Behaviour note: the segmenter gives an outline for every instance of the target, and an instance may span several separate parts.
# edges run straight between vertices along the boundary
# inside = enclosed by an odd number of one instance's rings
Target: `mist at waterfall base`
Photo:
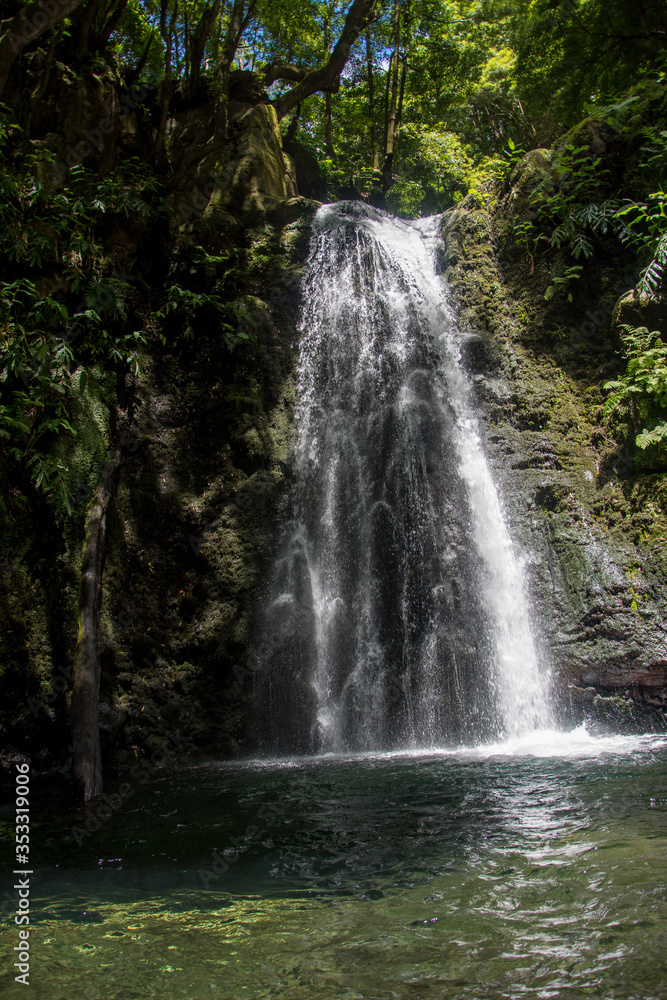
[[[305,289],[293,503],[265,594],[256,655],[257,758],[240,762],[178,758],[137,778],[119,776],[132,790],[82,837],[88,813],[75,812],[68,787],[35,775],[31,783],[31,995],[37,1000],[241,1000],[501,1000],[596,997],[612,1000],[664,1000],[666,936],[667,736],[557,731],[549,710],[549,668],[531,626],[521,553],[514,548],[484,453],[458,339],[433,263],[438,220],[406,224],[364,207],[343,204],[319,210]],[[0,994],[10,1000],[25,995],[12,973],[17,932],[11,913],[0,927]],[[0,836],[4,872],[13,870],[13,807],[9,804]]]

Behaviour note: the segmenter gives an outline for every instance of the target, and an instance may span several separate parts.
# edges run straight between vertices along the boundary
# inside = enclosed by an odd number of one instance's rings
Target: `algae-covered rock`
[[[221,205],[251,222],[265,215],[266,207],[289,196],[281,136],[275,110],[270,104],[259,104],[243,113],[243,127],[239,131],[232,149],[225,148],[221,155],[216,152],[210,154],[202,164],[201,170],[217,180],[210,201],[211,207]],[[230,101],[230,117],[235,114],[234,104]]]

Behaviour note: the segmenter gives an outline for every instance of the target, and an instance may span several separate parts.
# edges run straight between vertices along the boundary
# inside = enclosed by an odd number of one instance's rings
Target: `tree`
[[[101,670],[99,628],[106,535],[106,513],[111,494],[111,485],[118,463],[118,457],[114,456],[102,469],[93,504],[89,513],[82,563],[82,575],[79,594],[79,619],[78,638],[74,661],[74,678],[70,710],[73,756],[73,776],[85,801],[94,798],[102,793],[102,767],[98,712],[98,700]]]
[[[598,96],[619,93],[637,82],[643,71],[656,65],[664,50],[667,37],[663,3],[659,0],[642,0],[629,4],[621,0],[566,0],[556,5],[547,0],[513,0],[508,21],[510,44],[517,56],[516,77],[519,95],[534,117],[544,123],[542,129],[548,139],[576,122],[581,115],[583,102]]]
[[[0,22],[0,94],[2,94],[15,59],[28,45],[47,31],[73,13],[76,8],[80,6],[83,0],[40,0],[21,8],[13,18]]]
[[[295,67],[275,65],[266,68],[264,78],[266,85],[279,80],[299,78],[299,82],[290,90],[276,101],[276,109],[279,121],[305,99],[318,91],[337,93],[340,87],[341,74],[349,57],[352,47],[373,16],[377,0],[355,0],[348,12],[341,34],[324,66],[314,69],[299,69]]]

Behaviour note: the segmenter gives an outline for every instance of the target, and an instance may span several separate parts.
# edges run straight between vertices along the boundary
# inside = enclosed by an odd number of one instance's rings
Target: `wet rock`
[[[492,344],[480,334],[472,333],[461,339],[461,356],[467,370],[473,374],[490,372],[498,369],[498,360]]]
[[[492,378],[482,369],[473,377],[477,396],[486,416],[486,447],[505,503],[511,533],[523,552],[539,642],[552,669],[556,699],[562,719],[573,724],[588,717],[608,726],[624,725],[665,727],[667,636],[664,608],[667,601],[667,568],[664,555],[667,536],[667,498],[663,476],[638,476],[623,466],[622,478],[604,479],[600,476],[598,411],[602,382],[612,375],[617,343],[595,344],[596,360],[588,369],[580,367],[576,379],[554,351],[554,337],[546,330],[540,306],[547,279],[531,273],[514,238],[503,241],[522,211],[521,201],[535,185],[549,179],[549,162],[533,155],[513,176],[514,193],[498,200],[486,211],[466,200],[445,218],[442,262],[463,330],[489,344],[500,366]],[[661,329],[664,308],[656,302],[643,312],[631,293],[621,298],[614,321]],[[526,290],[527,280],[537,287]]]

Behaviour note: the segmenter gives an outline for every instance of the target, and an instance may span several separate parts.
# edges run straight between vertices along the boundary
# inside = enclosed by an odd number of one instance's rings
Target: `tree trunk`
[[[3,90],[16,57],[29,43],[69,15],[81,4],[83,0],[39,0],[22,8],[14,17],[0,39],[0,95]]]
[[[79,595],[79,629],[74,661],[74,680],[70,711],[70,719],[73,753],[73,776],[85,801],[95,797],[102,792],[101,756],[98,713],[98,701],[100,677],[100,653],[99,630],[102,589],[102,576],[105,554],[106,511],[111,494],[111,483],[120,460],[116,455],[102,468],[93,504],[89,513],[82,563],[82,572]]]
[[[335,156],[332,139],[332,106],[331,93],[328,89],[325,93],[324,139],[325,153],[327,159],[333,160]],[[331,53],[331,37],[332,23],[334,12],[334,4],[330,0],[327,13],[324,20],[324,37],[323,39],[325,48],[324,55],[325,62],[329,60]]]
[[[369,100],[369,122],[372,156],[373,171],[379,171],[379,154],[377,142],[374,113],[374,85],[370,31],[367,26],[365,33],[366,49],[367,75]]]
[[[383,155],[386,148],[387,137],[389,125],[390,98],[393,60],[393,52],[392,54],[386,76],[384,99],[384,122],[383,143],[382,147]]]
[[[252,15],[255,5],[254,0],[250,0],[247,11],[244,10],[245,6],[244,0],[234,0],[233,8],[221,50],[218,73],[219,95],[215,118],[215,133],[221,137],[226,136],[228,123],[229,83],[232,62],[241,39],[242,34]]]
[[[99,0],[88,0],[87,4],[76,12],[76,17],[72,17],[73,25],[78,29],[77,48],[77,57],[81,60],[88,52],[90,35]]]
[[[189,41],[189,51],[190,73],[188,85],[188,92],[190,96],[194,95],[199,85],[201,69],[201,64],[207,42],[214,24],[219,15],[220,7],[220,0],[214,0],[213,5],[206,8],[199,21]]]
[[[325,152],[327,159],[333,159],[335,155],[332,138],[332,114],[331,93],[325,92],[325,125],[324,132]]]
[[[296,134],[298,129],[301,109],[301,105],[297,105],[283,139],[283,146],[285,146],[293,140]]]
[[[160,107],[160,118],[156,136],[155,148],[156,154],[161,160],[166,139],[166,133],[170,100],[173,93],[172,80],[172,69],[171,64],[173,41],[173,31],[179,5],[176,1],[169,23],[167,23],[167,0],[162,0],[160,20],[160,32],[165,45],[165,55],[164,60],[165,70],[164,79],[161,86]]]
[[[402,65],[400,87],[394,137],[394,154],[396,153],[400,132],[401,123],[407,72],[407,58],[404,54],[402,57]]]
[[[58,30],[54,34],[48,48],[41,80],[31,96],[31,103],[30,118],[32,115],[32,109],[37,102],[42,98],[47,88],[54,57],[55,49],[62,39],[65,25],[61,22]],[[25,130],[29,129],[29,123]]]
[[[391,180],[395,143],[398,100],[398,86],[399,76],[398,72],[400,37],[400,0],[395,0],[394,15],[394,50],[390,69],[391,77],[391,98],[389,109],[385,150],[385,159],[383,167],[383,186],[386,193],[391,185]]]

